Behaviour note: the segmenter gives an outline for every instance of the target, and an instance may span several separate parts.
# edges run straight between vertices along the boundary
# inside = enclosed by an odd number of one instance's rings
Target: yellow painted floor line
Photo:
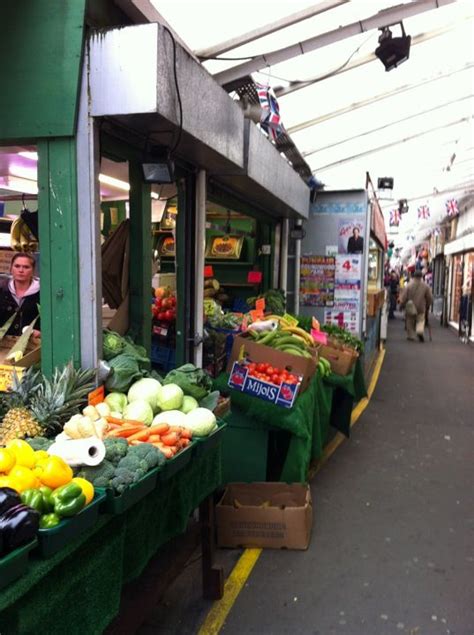
[[[262,549],[245,549],[225,583],[223,598],[214,603],[197,635],[218,635],[234,603],[262,552]],[[378,381],[385,355],[385,349],[381,349],[379,353],[368,389],[368,396],[360,401],[352,411],[351,420],[351,427],[355,424],[369,403]],[[346,438],[339,432],[326,447],[322,457],[308,475],[308,480],[311,480]]]
[[[229,577],[226,581],[224,587],[224,594],[222,599],[214,603],[197,635],[216,635],[222,627],[234,603],[250,574],[263,549],[254,549],[245,549],[242,554]]]

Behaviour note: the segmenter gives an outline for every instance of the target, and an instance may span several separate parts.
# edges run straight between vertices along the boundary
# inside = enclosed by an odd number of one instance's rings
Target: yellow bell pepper
[[[36,451],[35,452],[35,464],[36,464],[41,460],[47,459],[50,456],[47,451],[43,450],[38,450]]]
[[[32,470],[22,465],[16,465],[8,472],[8,479],[14,484],[13,488],[20,492],[21,492],[27,489],[34,489],[40,486],[38,478]]]
[[[15,464],[16,460],[15,455],[9,450],[5,448],[0,448],[0,473],[6,473],[10,471]]]
[[[91,482],[86,479],[79,477],[72,478],[72,482],[80,486],[84,495],[86,499],[86,506],[93,500],[94,496],[94,486]]]
[[[0,476],[0,488],[4,488],[9,487],[7,488],[15,489],[17,492],[17,482],[13,479],[8,476]]]
[[[32,468],[35,464],[35,452],[32,448],[27,442],[20,439],[15,439],[7,443],[6,447],[14,456],[16,460],[16,464],[29,468]]]
[[[73,477],[73,472],[70,466],[61,458],[53,455],[39,461],[34,468],[34,473],[41,483],[53,489],[55,489],[70,482]]]

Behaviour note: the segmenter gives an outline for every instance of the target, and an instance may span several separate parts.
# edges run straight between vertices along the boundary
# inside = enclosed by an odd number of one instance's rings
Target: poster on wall
[[[335,286],[334,295],[334,300],[337,302],[347,300],[355,301],[359,301],[361,292],[360,281],[356,281],[352,282],[348,281],[338,281]]]
[[[318,307],[333,306],[334,300],[335,274],[336,261],[334,257],[310,255],[301,257],[300,278],[300,301],[303,306],[314,306]]]
[[[349,218],[345,217],[340,219],[338,225],[338,254],[362,254],[364,251],[364,220],[356,217]]]
[[[359,301],[341,301],[335,303],[333,309],[325,309],[324,314],[324,323],[336,325],[344,328],[354,334],[358,334],[359,330]]]
[[[338,255],[336,258],[336,280],[347,281],[360,281],[361,275],[362,255],[348,255]]]

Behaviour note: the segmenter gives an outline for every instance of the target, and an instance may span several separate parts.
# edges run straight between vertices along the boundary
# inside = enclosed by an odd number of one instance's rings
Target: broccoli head
[[[126,456],[129,448],[127,440],[123,438],[106,438],[104,441],[104,445],[106,449],[105,459],[111,462],[115,466],[117,466],[121,459]]]
[[[76,476],[87,479],[97,488],[107,488],[111,486],[111,481],[114,477],[115,471],[113,464],[104,458],[104,461],[97,466],[92,467],[90,466],[82,466]]]
[[[36,451],[41,450],[47,451],[54,441],[51,439],[39,436],[35,437],[26,439],[27,443],[32,447],[32,449]]]
[[[111,480],[110,484],[111,486],[117,494],[122,494],[127,488],[138,480],[137,473],[132,471],[125,467],[117,467],[115,471],[115,476]]]
[[[138,480],[144,476],[148,470],[148,466],[146,461],[133,454],[129,453],[125,457],[121,459],[117,466],[117,470],[122,468],[134,473],[135,477],[135,481]]]
[[[166,459],[163,453],[156,447],[149,443],[143,443],[129,448],[128,455],[131,456],[135,456],[146,462],[148,471],[166,462]]]

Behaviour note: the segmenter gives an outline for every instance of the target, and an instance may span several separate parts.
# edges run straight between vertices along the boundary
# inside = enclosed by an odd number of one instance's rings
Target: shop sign
[[[239,391],[275,404],[282,407],[291,408],[298,393],[300,383],[296,384],[283,383],[279,385],[272,384],[253,377],[249,376],[247,366],[238,362],[234,362],[228,383],[229,386]]]
[[[371,226],[371,230],[374,235],[381,245],[385,248],[387,243],[384,218],[378,201],[374,200],[372,202]]]

